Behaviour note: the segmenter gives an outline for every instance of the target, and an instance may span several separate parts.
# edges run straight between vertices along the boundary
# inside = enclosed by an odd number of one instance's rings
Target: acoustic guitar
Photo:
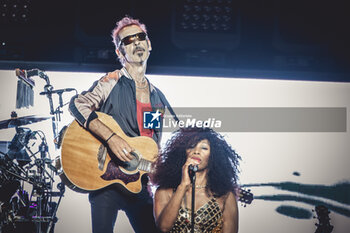
[[[60,177],[68,186],[75,191],[81,192],[85,192],[98,190],[110,185],[116,184],[128,191],[132,193],[139,193],[142,188],[141,179],[144,174],[151,171],[151,166],[158,156],[158,146],[154,140],[146,136],[128,137],[123,131],[116,121],[110,116],[99,111],[97,114],[99,119],[119,136],[125,140],[135,151],[131,153],[134,158],[129,162],[125,163],[117,159],[103,142],[75,121],[70,124],[65,131],[63,137],[60,163],[61,167]]]

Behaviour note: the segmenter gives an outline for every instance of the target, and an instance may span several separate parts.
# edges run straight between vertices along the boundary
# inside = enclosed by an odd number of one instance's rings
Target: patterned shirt
[[[215,198],[214,197],[196,211],[194,220],[195,220],[194,232],[201,233],[213,233],[222,232],[223,223],[222,218],[222,212]],[[191,209],[185,208],[181,206],[179,210],[180,211],[172,229],[168,232],[173,233],[186,233],[191,232]]]

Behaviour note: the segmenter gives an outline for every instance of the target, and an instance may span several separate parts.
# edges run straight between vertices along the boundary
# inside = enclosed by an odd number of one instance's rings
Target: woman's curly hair
[[[182,176],[182,167],[187,160],[186,149],[194,147],[199,142],[206,139],[210,142],[210,155],[208,163],[208,184],[207,191],[210,191],[215,196],[219,197],[230,191],[234,191],[237,186],[239,170],[238,172],[239,161],[241,158],[231,147],[221,135],[209,128],[200,128],[194,127],[192,128],[182,128],[178,130],[173,134],[172,138],[167,141],[166,145],[154,165],[154,171],[151,175],[151,180],[154,185],[157,185],[161,188],[171,188],[176,189],[179,184],[180,184]]]

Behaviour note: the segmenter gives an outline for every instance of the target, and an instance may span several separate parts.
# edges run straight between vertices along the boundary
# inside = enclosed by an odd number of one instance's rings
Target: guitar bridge
[[[107,148],[102,144],[101,144],[98,150],[97,158],[98,162],[98,169],[102,171],[103,171],[104,166],[106,158],[107,152]]]

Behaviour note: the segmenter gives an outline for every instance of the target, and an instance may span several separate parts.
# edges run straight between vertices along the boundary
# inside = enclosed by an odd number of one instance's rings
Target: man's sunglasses
[[[144,41],[146,39],[147,35],[145,32],[142,32],[132,35],[127,36],[120,41],[119,46],[123,43],[124,45],[128,45],[132,43],[136,40],[140,41]]]

